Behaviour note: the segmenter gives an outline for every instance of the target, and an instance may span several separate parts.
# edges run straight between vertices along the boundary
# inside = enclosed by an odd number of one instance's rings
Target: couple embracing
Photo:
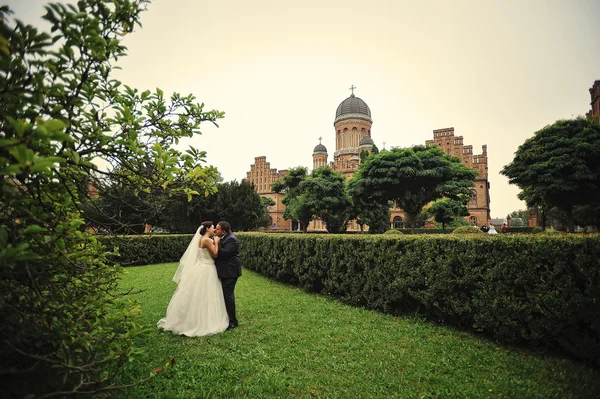
[[[191,337],[216,334],[239,326],[235,314],[235,302],[234,291],[237,280],[241,273],[241,269],[239,253],[239,242],[231,230],[230,223],[221,220],[215,227],[211,221],[205,221],[197,231],[180,260],[179,266],[173,278],[178,286],[169,303],[165,317],[158,321],[158,327],[167,331]]]

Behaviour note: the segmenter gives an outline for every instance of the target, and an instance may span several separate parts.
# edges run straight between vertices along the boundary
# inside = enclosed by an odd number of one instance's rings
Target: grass
[[[213,336],[194,338],[179,336],[157,330],[137,343],[147,351],[142,361],[132,363],[123,376],[123,380],[147,376],[155,368],[175,357],[175,364],[146,383],[123,391],[114,396],[120,398],[389,398],[600,398],[600,371],[573,360],[516,347],[503,345],[451,328],[436,326],[417,318],[399,318],[345,305],[323,296],[308,293],[276,283],[245,269],[236,288],[236,300],[240,325],[237,329]],[[176,285],[170,281],[177,264],[165,264],[128,268],[121,287],[143,289],[135,296],[141,304],[140,322],[154,326],[163,315]]]

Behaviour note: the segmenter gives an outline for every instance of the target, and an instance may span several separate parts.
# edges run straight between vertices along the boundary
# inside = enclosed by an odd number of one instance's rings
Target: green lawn
[[[170,359],[175,357],[175,365],[146,383],[121,392],[119,398],[389,398],[596,398],[600,397],[600,371],[573,360],[500,344],[449,328],[436,326],[416,318],[399,318],[345,305],[328,298],[278,284],[245,269],[236,289],[239,328],[212,337],[190,338],[157,331],[138,342],[146,351],[145,357],[126,370],[125,380],[133,376],[143,377]],[[123,288],[136,288],[144,291],[135,295],[141,305],[140,322],[155,326],[156,321],[163,316],[175,286],[171,279],[177,264],[166,264],[128,268],[122,283]]]

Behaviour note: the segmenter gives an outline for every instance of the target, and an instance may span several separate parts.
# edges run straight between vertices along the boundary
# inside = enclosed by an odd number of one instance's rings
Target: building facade
[[[591,110],[587,113],[587,117],[599,123],[600,123],[600,80],[595,80],[592,86],[589,90],[591,99]]]
[[[371,136],[372,121],[370,108],[362,99],[354,95],[352,86],[352,94],[338,105],[333,125],[335,130],[335,150],[332,161],[328,162],[328,150],[320,141],[313,151],[313,169],[328,166],[342,174],[347,179],[353,176],[360,166],[361,152],[365,151],[370,152],[375,144]],[[467,206],[471,215],[465,218],[470,222],[480,226],[490,224],[490,205],[488,173],[487,145],[482,146],[483,154],[473,154],[472,146],[463,144],[463,136],[454,137],[454,128],[433,130],[433,140],[429,140],[425,143],[437,145],[446,152],[461,158],[464,164],[477,171],[478,176],[472,189],[473,197]],[[256,192],[262,196],[272,198],[275,202],[274,206],[269,207],[271,229],[286,230],[296,230],[302,228],[296,222],[282,219],[285,207],[281,202],[283,194],[271,192],[271,184],[283,178],[288,170],[279,171],[271,168],[265,156],[255,157],[255,163],[250,166],[250,170],[246,175],[246,180],[254,184]],[[406,216],[400,208],[391,208],[390,226],[394,228],[405,227]],[[310,221],[309,230],[326,230],[321,220]],[[361,229],[355,221],[351,221],[348,226],[349,231]]]

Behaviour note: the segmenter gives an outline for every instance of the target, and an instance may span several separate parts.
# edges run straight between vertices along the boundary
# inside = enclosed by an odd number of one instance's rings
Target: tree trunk
[[[572,208],[570,208],[567,210],[568,228],[570,233],[574,233],[575,232],[574,228],[575,226],[574,222],[574,218],[572,210]]]

